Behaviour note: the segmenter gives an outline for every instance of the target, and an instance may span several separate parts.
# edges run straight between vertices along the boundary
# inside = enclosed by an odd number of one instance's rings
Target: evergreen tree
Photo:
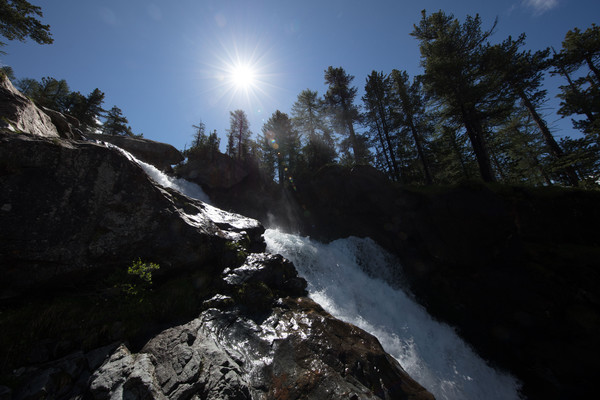
[[[115,135],[134,136],[130,126],[128,126],[128,120],[122,114],[122,110],[116,106],[114,106],[107,112],[104,123],[102,127],[102,133],[109,135]]]
[[[9,40],[15,40],[24,41],[28,37],[40,44],[52,44],[53,40],[49,31],[50,26],[42,24],[37,18],[43,16],[40,6],[35,6],[24,0],[0,0],[0,35]],[[0,41],[0,48],[6,44]]]
[[[535,123],[550,153],[557,158],[563,158],[565,154],[550,131],[546,123],[538,111],[538,105],[544,103],[546,91],[539,89],[542,83],[543,73],[548,67],[548,61],[549,49],[533,53],[529,51],[518,51],[524,43],[525,35],[521,35],[516,41],[510,37],[500,44],[489,47],[487,54],[490,73],[498,73],[499,77],[506,86],[506,90],[518,98]],[[567,181],[570,185],[577,186],[579,180],[575,169],[571,166],[566,166],[565,174]]]
[[[202,147],[207,145],[208,141],[208,137],[205,132],[205,124],[201,121],[196,125],[192,125],[192,126],[195,130],[192,143],[191,148],[197,148]]]
[[[60,80],[50,77],[44,77],[39,82],[33,79],[26,78],[17,82],[17,86],[22,93],[32,99],[38,106],[52,109],[63,113],[67,111],[70,101],[69,96],[71,92],[67,83],[64,79]]]
[[[299,135],[292,125],[292,123],[288,115],[277,110],[264,125],[262,129],[263,133],[263,143],[268,144],[269,148],[262,147],[268,154],[263,161],[275,161],[278,178],[280,185],[285,185],[287,181],[293,180],[298,168],[298,158],[300,146],[300,140]]]
[[[391,81],[389,77],[381,72],[373,71],[367,78],[365,86],[365,94],[362,98],[365,108],[363,120],[370,127],[374,137],[375,137],[374,144],[377,150],[377,158],[380,159],[379,164],[387,165],[385,169],[392,179],[397,181],[401,180],[396,159],[396,147],[392,140],[392,131],[394,128],[394,123],[393,106],[391,98]]]
[[[329,129],[327,126],[323,103],[320,99],[317,92],[306,89],[299,94],[297,99],[292,108],[292,123],[295,129],[304,137],[305,143],[301,152],[309,170],[315,170],[326,164],[331,163],[335,160],[336,156],[335,145]]]
[[[574,128],[582,130],[584,134],[591,135],[600,144],[600,28],[594,24],[583,33],[577,27],[566,34],[561,50],[553,58],[554,69],[553,74],[561,74],[567,79],[568,85],[562,86],[559,96],[562,100],[559,114],[563,116],[584,116],[586,119],[573,119]],[[583,69],[588,71],[576,79],[572,79],[572,74],[580,73]]]
[[[6,75],[8,79],[12,82],[15,82],[16,80],[14,73],[13,68],[9,66],[4,66],[0,67],[0,74],[2,74]]]
[[[482,65],[484,45],[493,30],[482,31],[480,18],[477,14],[475,17],[468,16],[463,24],[452,16],[440,11],[429,16],[423,11],[421,20],[411,34],[420,41],[422,64],[425,70],[424,78],[425,88],[445,109],[447,115],[464,126],[474,151],[482,179],[488,182],[496,181],[496,177],[490,161],[490,157],[486,144],[486,121],[490,116],[499,112],[498,106],[503,107],[503,99],[499,98],[503,93],[495,86],[496,82],[488,80]]]
[[[363,140],[355,133],[354,124],[359,122],[359,112],[357,106],[353,103],[357,92],[357,87],[350,87],[353,80],[354,76],[347,74],[342,67],[335,68],[331,66],[325,72],[325,83],[329,86],[324,98],[335,125],[338,131],[348,136],[349,144],[353,151],[352,159],[353,163],[360,163],[366,161],[368,151]]]
[[[397,115],[400,120],[400,124],[405,127],[411,134],[422,167],[425,183],[432,184],[433,180],[430,167],[425,152],[425,132],[428,128],[425,123],[424,118],[424,111],[425,107],[422,95],[422,90],[421,81],[416,78],[412,84],[409,81],[409,77],[406,71],[393,70],[392,75],[393,85],[399,108]]]
[[[87,97],[78,92],[73,92],[69,94],[68,99],[67,113],[78,119],[81,124],[81,128],[84,133],[97,133],[100,129],[100,118],[104,116],[105,111],[102,107],[104,100],[105,94],[96,87]]]
[[[216,154],[214,153],[219,152],[220,144],[220,140],[222,140],[218,137],[216,129],[214,130],[209,134],[207,142],[207,147],[211,153],[212,154]]]
[[[251,133],[249,129],[249,123],[246,115],[244,111],[240,109],[230,112],[230,127],[228,131],[228,141],[227,152],[230,156],[239,160],[246,160],[249,153],[249,146]]]

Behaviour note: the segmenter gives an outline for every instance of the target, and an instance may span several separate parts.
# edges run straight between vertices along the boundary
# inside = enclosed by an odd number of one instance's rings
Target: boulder
[[[265,249],[261,236],[264,229],[257,221],[220,211],[216,213],[209,206],[173,191],[157,186],[136,163],[129,160],[120,151],[96,143],[50,139],[31,135],[2,133],[0,138],[0,222],[2,239],[0,244],[0,297],[5,298],[24,293],[35,287],[53,289],[85,279],[93,279],[94,274],[117,266],[130,265],[132,261],[140,258],[160,264],[164,269],[203,265],[222,256],[228,251],[224,246],[230,241],[245,241],[250,248]]]
[[[147,139],[123,136],[96,134],[87,133],[85,138],[97,140],[113,144],[129,152],[140,160],[150,164],[163,171],[170,171],[172,165],[177,164],[184,160],[183,155],[176,148],[171,145]]]
[[[41,110],[28,98],[18,91],[4,74],[0,74],[0,118],[4,123],[9,131],[29,133],[33,135],[51,138],[56,138],[60,137],[59,132],[49,116]]]
[[[178,167],[177,172],[182,178],[196,183],[205,188],[212,189],[228,189],[241,183],[249,174],[251,170],[247,165],[219,152],[191,152],[186,163]]]
[[[73,117],[45,107],[42,107],[43,112],[50,117],[52,122],[56,127],[60,137],[68,139],[72,139],[83,140],[83,136],[79,130],[80,123],[77,119]]]
[[[239,267],[224,270],[220,277],[219,293],[205,302],[206,307],[198,317],[186,323],[165,329],[154,335],[137,351],[132,351],[127,344],[113,344],[85,353],[80,351],[55,361],[17,369],[14,373],[14,381],[28,383],[7,391],[14,400],[37,398],[78,398],[109,399],[120,398],[187,399],[294,399],[317,398],[344,399],[433,399],[432,395],[410,377],[392,357],[386,354],[375,337],[352,325],[335,319],[305,295],[306,282],[298,277],[292,263],[280,256],[263,253],[249,255]],[[246,295],[251,285],[262,285],[264,293],[270,293],[267,301]],[[257,302],[261,307],[249,306]]]

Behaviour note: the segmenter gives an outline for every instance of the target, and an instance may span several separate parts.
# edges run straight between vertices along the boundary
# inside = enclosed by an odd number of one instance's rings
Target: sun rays
[[[212,62],[206,62],[204,77],[209,80],[204,88],[213,98],[212,104],[221,104],[228,109],[235,108],[245,108],[260,112],[266,102],[273,101],[273,94],[278,89],[275,83],[275,64],[269,56],[269,51],[261,47],[261,41],[257,39],[253,45],[242,41],[230,40],[227,44],[223,41],[218,41],[216,46],[211,50]]]

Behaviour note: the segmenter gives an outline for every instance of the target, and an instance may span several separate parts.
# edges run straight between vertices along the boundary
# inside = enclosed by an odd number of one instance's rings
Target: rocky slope
[[[256,177],[249,177],[230,188],[216,190],[214,199],[231,210],[245,210],[251,217],[324,241],[350,236],[371,237],[402,260],[402,275],[420,301],[432,315],[456,327],[460,333],[487,360],[511,372],[523,382],[525,395],[533,399],[554,399],[584,397],[594,392],[596,354],[600,353],[600,261],[600,243],[595,232],[600,222],[600,193],[558,188],[530,188],[470,183],[455,187],[406,188],[394,185],[372,167],[360,166],[351,169],[329,165],[306,179],[295,179],[295,190],[279,191],[273,196]]]
[[[225,212],[155,184],[138,165],[118,150],[100,144],[63,138],[47,115],[17,93],[6,79],[0,86],[4,125],[0,130],[0,308],[0,399],[60,398],[279,399],[319,398],[432,399],[432,395],[410,378],[395,360],[385,353],[375,338],[355,327],[333,318],[305,296],[306,284],[290,262],[278,256],[263,253],[262,226],[255,220]]]

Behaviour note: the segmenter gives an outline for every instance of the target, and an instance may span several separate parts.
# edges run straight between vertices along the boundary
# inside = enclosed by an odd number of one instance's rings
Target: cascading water
[[[268,252],[281,254],[294,263],[300,275],[307,279],[310,296],[335,317],[354,324],[377,337],[386,351],[398,360],[405,370],[439,399],[519,399],[519,384],[514,378],[491,368],[448,326],[433,320],[422,307],[403,291],[394,289],[383,280],[372,276],[385,276],[390,274],[389,263],[394,259],[370,239],[352,238],[337,240],[328,244],[319,243],[306,238],[269,229],[264,234]],[[368,268],[371,274],[365,273],[364,268]]]
[[[466,345],[450,327],[433,320],[422,307],[403,291],[392,288],[384,279],[390,279],[390,263],[394,259],[370,239],[347,238],[324,244],[299,236],[268,229],[264,235],[269,253],[278,253],[293,261],[299,273],[308,283],[309,296],[323,306],[333,316],[356,325],[377,337],[386,351],[398,360],[405,370],[439,399],[519,399],[519,383],[512,377],[491,368]],[[138,163],[152,179],[161,185],[175,189],[188,196],[209,203],[208,197],[198,185],[184,180],[169,177],[151,165],[138,160],[130,154],[122,151],[132,160]],[[215,207],[209,207],[211,218],[225,218]]]

